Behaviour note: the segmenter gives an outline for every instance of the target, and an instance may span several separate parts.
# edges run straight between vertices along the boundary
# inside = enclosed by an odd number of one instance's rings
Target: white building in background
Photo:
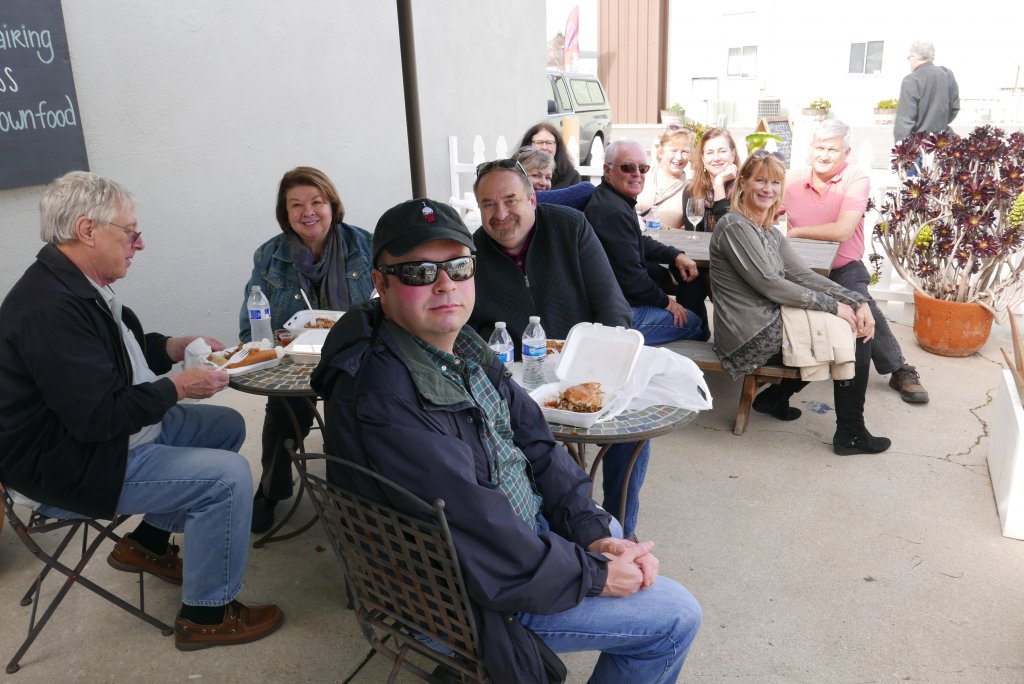
[[[906,59],[911,42],[926,39],[936,44],[936,63],[951,68],[959,83],[961,102],[960,122],[1011,122],[1024,120],[1024,48],[1019,36],[1024,20],[1024,4],[986,0],[954,6],[872,0],[837,6],[802,0],[766,4],[747,0],[701,6],[699,10],[686,0],[669,0],[667,101],[683,103],[688,115],[706,123],[724,121],[752,126],[761,110],[777,105],[782,115],[796,117],[809,102],[820,97],[832,102],[832,115],[856,126],[873,123],[873,109],[880,100],[898,97],[901,80],[910,70]]]

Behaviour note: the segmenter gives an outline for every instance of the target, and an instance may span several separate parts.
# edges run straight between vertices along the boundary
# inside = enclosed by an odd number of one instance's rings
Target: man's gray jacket
[[[899,142],[913,133],[924,132],[940,133],[947,130],[957,115],[960,108],[958,86],[954,76],[949,69],[929,63],[922,64],[904,78],[902,82],[894,128],[894,140]]]

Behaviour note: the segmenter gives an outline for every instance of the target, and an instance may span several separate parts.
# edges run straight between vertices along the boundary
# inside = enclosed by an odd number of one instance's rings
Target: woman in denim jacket
[[[251,286],[259,285],[271,304],[271,319],[279,326],[305,307],[300,288],[306,292],[314,308],[343,311],[370,299],[373,289],[371,278],[371,235],[366,230],[343,223],[344,207],[335,187],[323,172],[311,167],[298,167],[283,175],[277,196],[276,217],[283,233],[269,240],[255,250],[252,274],[244,289],[239,321],[241,341],[251,341],[251,333],[246,302]],[[264,533],[273,526],[276,502],[292,497],[292,470],[283,442],[294,435],[284,402],[288,402],[306,436],[312,423],[312,409],[304,399],[270,398],[267,402],[262,438],[262,472],[260,486],[256,488],[251,529],[255,533]]]

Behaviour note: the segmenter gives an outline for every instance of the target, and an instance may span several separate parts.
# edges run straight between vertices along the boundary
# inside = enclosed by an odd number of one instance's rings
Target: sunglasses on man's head
[[[528,179],[529,176],[520,162],[513,158],[495,160],[479,164],[476,169],[476,176],[478,178],[495,169],[516,170]]]
[[[621,164],[608,164],[609,167],[620,169],[623,173],[631,174],[635,172],[639,169],[640,173],[645,174],[649,171],[650,165],[646,164],[646,163],[638,165],[631,163],[625,163]]]
[[[691,135],[695,132],[692,129],[684,125],[676,124],[669,124],[666,129],[666,133],[674,133],[681,132],[686,133]]]
[[[378,266],[377,270],[383,274],[391,274],[396,276],[402,284],[409,286],[423,286],[435,283],[443,269],[452,281],[467,281],[475,275],[476,256],[463,256],[441,262],[423,261],[404,262],[396,264]]]

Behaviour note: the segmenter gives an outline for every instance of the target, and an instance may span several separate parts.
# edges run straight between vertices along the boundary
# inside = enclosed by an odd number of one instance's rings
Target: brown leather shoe
[[[142,546],[135,540],[126,536],[116,543],[114,548],[107,560],[109,565],[116,569],[128,572],[147,572],[167,582],[178,585],[182,585],[182,561],[178,554],[178,547],[170,544],[166,553],[159,556]]]
[[[224,621],[216,625],[200,625],[181,618],[179,614],[174,623],[175,645],[178,650],[189,651],[204,649],[210,647],[248,643],[262,638],[274,632],[283,624],[284,614],[276,605],[264,605],[248,607],[237,601],[233,601],[225,607]]]
[[[890,387],[900,392],[901,397],[905,402],[923,404],[929,402],[929,395],[925,389],[921,384],[919,375],[915,367],[905,363],[902,367],[894,371],[891,376],[889,382]]]

